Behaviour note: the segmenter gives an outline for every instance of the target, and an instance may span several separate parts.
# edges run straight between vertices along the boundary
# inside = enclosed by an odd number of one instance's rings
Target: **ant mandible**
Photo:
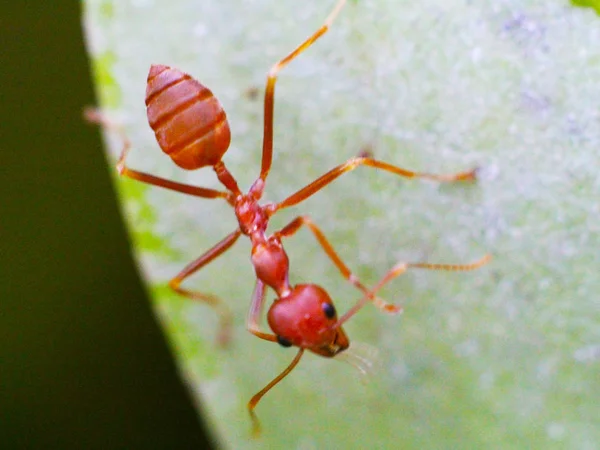
[[[387,272],[372,290],[367,289],[339,257],[319,227],[306,216],[298,217],[268,237],[266,233],[269,220],[276,212],[302,202],[342,175],[361,166],[376,168],[407,178],[422,178],[445,182],[475,180],[475,169],[446,176],[414,172],[365,156],[354,157],[334,168],[279,203],[259,204],[272,163],[274,94],[278,74],[283,68],[325,34],[347,0],[339,0],[321,27],[289,54],[274,65],[268,73],[264,101],[264,123],[261,172],[247,193],[242,193],[235,179],[221,160],[230,145],[230,130],[224,110],[212,92],[196,80],[175,68],[162,65],[151,65],[148,76],[145,101],[149,123],[161,148],[181,168],[188,170],[211,166],[225,191],[183,184],[128,168],[124,162],[131,145],[126,136],[99,111],[92,109],[86,111],[87,119],[119,132],[123,141],[123,149],[117,164],[118,171],[121,175],[149,184],[207,199],[222,198],[233,207],[239,227],[177,274],[168,284],[172,289],[183,296],[210,304],[216,311],[220,319],[218,341],[223,344],[230,338],[231,315],[220,299],[212,295],[189,290],[181,287],[183,281],[231,248],[242,234],[248,236],[252,244],[251,261],[256,273],[256,282],[247,319],[247,329],[257,337],[288,347],[299,347],[296,355],[288,367],[249,400],[248,407],[255,434],[260,428],[254,409],[263,396],[294,369],[306,349],[321,356],[332,358],[347,349],[350,342],[341,326],[369,302],[388,314],[402,311],[400,306],[387,303],[375,295],[381,287],[410,268],[451,271],[470,271],[482,266],[490,259],[488,255],[470,264],[399,263]],[[308,228],[345,279],[362,292],[362,298],[339,319],[330,296],[322,287],[312,283],[293,285],[289,283],[289,261],[281,240],[293,236],[303,225]],[[268,323],[273,333],[263,332],[259,325],[267,286],[278,295],[267,314]]]

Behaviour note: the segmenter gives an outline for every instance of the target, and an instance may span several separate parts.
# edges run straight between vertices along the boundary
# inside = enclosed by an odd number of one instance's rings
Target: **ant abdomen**
[[[213,166],[219,162],[230,145],[230,130],[226,115],[220,103],[210,90],[188,75],[176,69],[162,65],[152,65],[148,75],[146,93],[147,116],[150,125],[162,150],[179,166],[190,171],[206,166]]]

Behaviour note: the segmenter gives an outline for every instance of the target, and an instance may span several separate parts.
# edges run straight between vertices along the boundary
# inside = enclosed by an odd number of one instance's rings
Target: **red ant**
[[[221,160],[230,145],[230,130],[225,112],[210,90],[187,74],[165,65],[152,65],[148,75],[145,101],[149,123],[161,148],[181,168],[189,171],[210,165],[226,191],[222,191],[179,183],[127,168],[124,162],[131,145],[122,131],[123,148],[117,167],[119,174],[153,185],[207,199],[222,198],[233,207],[239,227],[201,256],[189,264],[169,282],[170,287],[181,295],[207,303],[217,311],[220,319],[219,343],[228,341],[231,316],[221,300],[212,295],[189,290],[181,287],[183,281],[231,248],[242,234],[248,236],[252,242],[251,259],[257,277],[247,321],[247,329],[257,337],[286,347],[297,346],[299,351],[286,369],[252,397],[248,404],[254,431],[258,433],[259,423],[254,409],[263,396],[294,369],[306,349],[329,359],[349,348],[349,340],[341,326],[369,301],[386,313],[399,313],[403,308],[385,302],[374,295],[381,287],[410,268],[451,271],[467,271],[476,269],[489,261],[489,255],[471,264],[398,263],[371,290],[367,289],[339,257],[318,226],[306,216],[300,216],[268,237],[266,233],[269,219],[278,211],[302,202],[345,173],[362,166],[380,169],[407,178],[422,178],[446,182],[475,180],[475,170],[449,175],[438,175],[414,172],[365,156],[354,157],[331,170],[279,203],[259,204],[272,163],[274,94],[277,77],[280,70],[325,34],[344,5],[346,0],[339,0],[321,27],[288,55],[275,64],[268,73],[264,103],[264,124],[261,172],[246,194],[241,192],[235,179]],[[330,296],[323,288],[315,284],[292,285],[289,281],[289,261],[281,240],[293,235],[303,226],[307,226],[345,279],[361,291],[364,296],[339,319]],[[267,319],[273,333],[263,332],[259,325],[267,287],[273,289],[278,297],[268,310]],[[88,120],[112,129],[117,128],[97,110],[86,110]]]

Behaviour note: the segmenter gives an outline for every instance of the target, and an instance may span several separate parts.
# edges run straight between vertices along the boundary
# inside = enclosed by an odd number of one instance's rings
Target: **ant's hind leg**
[[[179,192],[198,197],[211,199],[216,198],[224,198],[228,203],[233,204],[233,197],[231,193],[207,188],[198,187],[176,182],[149,174],[130,169],[126,165],[125,160],[131,148],[131,144],[128,138],[121,128],[105,116],[102,112],[95,108],[84,108],[84,117],[88,122],[97,124],[115,133],[120,137],[123,147],[118,161],[116,167],[120,175],[146,183]]]
[[[326,33],[346,2],[346,0],[339,0],[321,27],[290,53],[272,66],[268,74],[264,102],[264,127],[261,172],[255,183],[256,188],[262,195],[262,190],[271,167],[273,147],[273,124],[274,104],[275,86],[279,72],[294,59],[308,48],[319,38]]]

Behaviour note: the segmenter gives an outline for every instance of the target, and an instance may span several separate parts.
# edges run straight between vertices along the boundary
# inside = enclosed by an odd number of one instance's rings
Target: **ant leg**
[[[372,296],[386,284],[395,278],[401,275],[409,269],[414,268],[445,271],[471,271],[477,269],[486,264],[492,259],[489,254],[472,263],[468,264],[441,264],[419,263],[399,263],[392,267],[376,285],[371,291]],[[369,301],[369,297],[365,296],[358,301],[354,306],[338,319],[332,328],[337,328],[341,326],[360,310]]]
[[[258,436],[261,430],[260,423],[254,411],[255,408],[258,403],[265,394],[291,372],[299,362],[304,352],[304,348],[299,348],[298,352],[295,357],[285,370],[282,372],[261,390],[252,397],[247,406],[252,421],[253,431],[253,436]]]
[[[314,194],[332,182],[344,173],[349,172],[362,165],[390,172],[403,177],[410,178],[420,178],[433,180],[441,182],[470,181],[476,179],[476,169],[472,169],[468,171],[445,175],[415,172],[367,157],[355,157],[350,159],[346,162],[334,168],[281,202],[272,206],[270,213],[272,214],[278,210],[298,204]]]
[[[247,330],[259,338],[273,342],[277,342],[277,338],[274,334],[262,332],[259,325],[259,319],[262,314],[264,304],[265,292],[265,285],[261,280],[257,279],[252,296],[251,306],[247,318]]]
[[[86,108],[84,111],[84,117],[88,122],[98,124],[103,127],[118,134],[124,144],[116,167],[119,174],[145,183],[161,187],[194,196],[211,199],[216,198],[224,198],[229,204],[233,205],[234,198],[233,193],[206,188],[198,187],[176,182],[145,173],[130,169],[126,166],[125,161],[127,155],[131,147],[130,141],[120,127],[111,121],[97,109],[93,108]]]
[[[255,185],[251,191],[256,193],[260,197],[266,179],[270,170],[272,161],[273,141],[273,121],[275,84],[277,80],[278,73],[290,62],[315,42],[319,38],[326,33],[337,15],[345,4],[346,0],[339,0],[321,27],[289,54],[274,65],[273,65],[268,74],[267,79],[264,103],[264,121],[263,144],[261,170],[259,178],[255,181]]]
[[[186,266],[182,271],[169,281],[169,286],[176,292],[191,299],[205,302],[215,309],[220,319],[220,328],[217,337],[218,344],[224,346],[230,341],[231,313],[219,298],[215,296],[181,288],[180,284],[187,278],[228,250],[237,240],[242,232],[238,229],[226,237],[198,258]]]
[[[278,237],[288,237],[294,234],[305,224],[313,234],[324,251],[338,269],[344,278],[358,289],[361,290],[366,297],[373,302],[376,307],[387,313],[398,313],[402,311],[401,307],[390,304],[379,298],[374,295],[374,291],[369,291],[351,271],[341,259],[318,226],[307,216],[299,216],[274,235]]]

